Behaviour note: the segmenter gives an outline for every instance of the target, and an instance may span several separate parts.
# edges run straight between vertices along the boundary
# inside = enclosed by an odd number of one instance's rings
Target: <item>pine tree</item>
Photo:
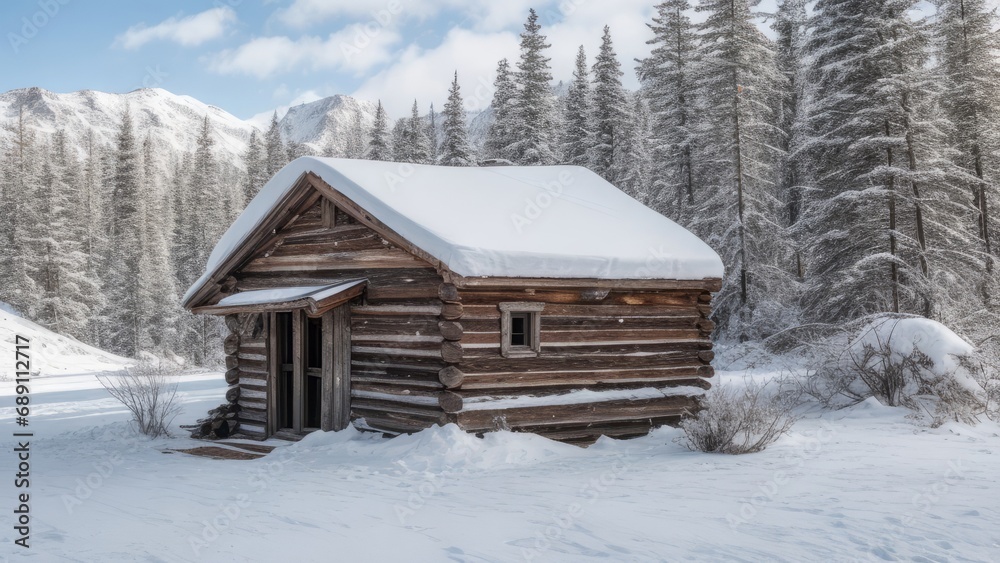
[[[690,223],[691,206],[695,205],[694,150],[692,143],[692,125],[695,114],[693,90],[693,67],[697,60],[697,40],[693,24],[687,14],[690,8],[689,0],[666,0],[656,6],[657,13],[649,27],[655,36],[646,43],[653,46],[650,55],[641,61],[637,70],[642,86],[642,93],[649,101],[651,115],[651,150],[653,162],[653,197],[650,203],[657,210],[684,224]]]
[[[483,150],[486,158],[513,159],[512,148],[517,141],[518,133],[515,122],[516,114],[515,106],[518,94],[506,57],[498,63],[497,73],[494,83],[494,92],[491,104],[493,118],[488,130]]]
[[[621,82],[622,71],[613,47],[609,27],[605,25],[600,50],[593,67],[594,81],[593,104],[591,119],[594,129],[593,142],[588,151],[589,168],[612,183],[617,185],[619,179],[613,173],[616,152],[621,150],[620,142],[631,116],[626,94]]]
[[[430,161],[429,140],[424,129],[423,121],[420,116],[417,102],[415,99],[411,111],[411,115],[407,123],[407,136],[409,147],[407,162],[418,163],[426,163]]]
[[[266,173],[268,178],[272,177],[289,161],[287,150],[282,139],[279,123],[276,110],[273,115],[269,128],[265,135],[264,141],[266,152]]]
[[[728,274],[715,301],[715,317],[723,334],[742,340],[763,335],[782,328],[786,310],[780,290],[787,285],[776,265],[783,250],[780,227],[776,221],[778,203],[774,183],[778,153],[774,103],[783,86],[783,78],[775,63],[773,45],[756,26],[752,0],[703,0],[696,8],[707,16],[700,28],[699,64],[696,70],[695,82],[699,98],[699,122],[694,134],[702,163],[695,172],[705,195],[692,215],[691,225],[723,258]]]
[[[111,223],[109,252],[105,290],[107,296],[109,345],[111,351],[134,358],[141,350],[141,333],[142,311],[141,288],[142,284],[141,269],[144,212],[140,193],[141,167],[138,149],[136,145],[130,109],[125,107],[117,136],[113,182]]]
[[[574,165],[585,166],[589,163],[588,154],[592,144],[591,119],[590,81],[585,52],[581,44],[576,59],[576,65],[573,77],[565,103],[564,120],[565,125],[562,137],[561,153],[564,163]]]
[[[380,100],[377,106],[374,125],[372,131],[370,140],[365,158],[369,160],[384,161],[391,161],[392,155],[389,138],[388,119]]]
[[[959,149],[958,163],[970,177],[969,183],[976,215],[975,220],[984,258],[986,277],[993,273],[997,240],[1000,235],[990,213],[998,198],[997,179],[1000,169],[996,154],[1000,146],[997,124],[1000,119],[1000,102],[995,93],[996,86],[1000,81],[1000,60],[995,56],[1000,48],[1000,39],[995,31],[1000,20],[995,10],[983,0],[942,0],[936,30],[939,40],[943,107],[954,126],[953,143]]]
[[[433,104],[431,104],[428,117],[427,130],[426,134],[428,139],[429,152],[429,161],[432,163],[437,163],[439,156],[439,145],[436,113]]]
[[[354,113],[347,137],[345,154],[346,158],[357,159],[364,158],[367,148],[369,142],[363,116],[363,112],[358,108]]]
[[[616,128],[616,148],[610,172],[616,186],[634,198],[644,203],[650,203],[652,199],[651,187],[652,163],[648,142],[651,135],[651,116],[646,100],[640,95],[629,96],[630,107],[622,122]]]
[[[531,8],[522,33],[520,46],[521,52],[517,66],[516,79],[520,89],[514,105],[514,117],[513,122],[518,132],[518,140],[511,146],[511,160],[517,164],[526,165],[542,165],[553,164],[559,161],[553,137],[555,132],[553,97],[550,85],[552,78],[549,59],[543,52],[551,46],[546,43],[546,37],[540,34],[541,27],[538,23],[537,13]]]
[[[254,198],[263,186],[270,178],[267,172],[267,164],[265,147],[261,142],[257,134],[256,130],[252,130],[247,149],[243,156],[243,161],[246,172],[243,188],[245,202],[248,202]]]
[[[27,236],[28,226],[36,222],[36,209],[23,203],[35,200],[37,190],[35,183],[38,176],[36,151],[34,134],[25,121],[24,112],[22,107],[18,115],[18,122],[10,129],[12,139],[5,149],[2,171],[3,189],[0,199],[0,236],[5,250],[0,255],[0,300],[8,303],[31,318],[35,313],[40,290],[31,275],[31,252]]]
[[[391,144],[392,148],[392,160],[398,162],[409,162],[411,150],[408,124],[408,120],[400,119],[394,124],[391,135],[392,140]]]
[[[468,141],[463,100],[461,95],[456,70],[449,92],[448,100],[444,108],[443,140],[441,148],[440,164],[448,166],[472,166],[476,164]]]
[[[150,349],[162,353],[172,352],[178,342],[177,325],[182,312],[180,308],[170,257],[170,228],[173,222],[172,207],[168,204],[169,198],[162,181],[163,175],[157,162],[155,149],[151,137],[147,135],[143,143],[141,155],[144,217],[143,248],[140,266],[142,281],[140,297],[141,302],[142,334],[141,340],[144,349]]]

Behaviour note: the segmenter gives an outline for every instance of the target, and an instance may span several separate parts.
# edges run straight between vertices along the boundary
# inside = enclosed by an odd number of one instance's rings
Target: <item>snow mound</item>
[[[545,438],[534,434],[503,431],[486,433],[482,439],[464,431],[454,424],[437,426],[409,435],[403,435],[387,440],[374,433],[362,432],[352,427],[338,432],[312,432],[296,444],[289,446],[287,454],[303,460],[310,460],[320,465],[337,464],[361,464],[374,467],[392,467],[396,472],[409,473],[413,472],[452,473],[478,472],[513,466],[531,466],[576,456],[586,455],[584,449]]]
[[[32,374],[46,375],[63,375],[120,370],[124,366],[134,362],[80,342],[75,339],[55,333],[15,314],[6,308],[0,308],[0,352],[6,358],[14,359],[16,342],[19,335],[30,339],[30,370]]]

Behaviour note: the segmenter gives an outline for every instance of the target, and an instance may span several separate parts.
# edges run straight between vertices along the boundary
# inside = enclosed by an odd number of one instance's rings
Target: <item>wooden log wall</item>
[[[318,285],[354,278],[366,278],[368,283],[364,297],[351,303],[351,383],[350,416],[359,426],[392,434],[411,432],[446,422],[444,412],[439,405],[444,386],[438,382],[437,374],[445,365],[441,357],[443,336],[438,324],[443,302],[437,297],[442,278],[431,265],[386,241],[374,231],[322,199],[263,244],[252,259],[234,274],[234,288],[242,291],[302,285]],[[257,353],[247,349],[254,370],[252,376],[261,378],[261,387],[247,387],[255,396],[246,400],[248,416],[260,420],[254,424],[249,418],[244,423],[265,426],[266,389],[263,385],[268,365]]]
[[[480,432],[503,428],[536,432],[569,442],[589,443],[602,434],[618,437],[644,435],[652,426],[677,423],[684,410],[698,406],[695,398],[674,396],[640,400],[623,400],[577,405],[524,407],[502,410],[467,406],[489,398],[543,397],[564,394],[573,389],[604,391],[653,388],[689,387],[708,389],[708,378],[713,375],[711,333],[715,326],[709,319],[711,294],[706,290],[629,291],[573,289],[504,290],[490,289],[459,289],[452,287],[441,288],[442,299],[448,298],[441,320],[462,328],[459,335],[442,353],[449,366],[439,373],[439,381],[455,396],[449,407],[450,417],[468,431]],[[524,302],[543,303],[539,357],[504,357],[501,353],[501,314],[500,302]]]

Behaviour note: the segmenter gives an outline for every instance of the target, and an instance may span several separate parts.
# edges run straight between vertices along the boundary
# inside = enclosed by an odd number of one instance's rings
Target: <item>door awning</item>
[[[367,283],[367,279],[354,279],[327,285],[284,287],[241,292],[225,297],[216,304],[193,309],[195,313],[219,315],[238,313],[282,311],[304,309],[309,315],[318,315],[346,302],[362,293]]]

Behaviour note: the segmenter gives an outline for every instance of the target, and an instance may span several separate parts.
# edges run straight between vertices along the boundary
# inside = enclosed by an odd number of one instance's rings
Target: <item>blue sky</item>
[[[218,106],[242,118],[339,93],[383,100],[393,116],[404,115],[415,97],[425,112],[429,102],[441,107],[453,71],[458,70],[468,107],[487,106],[494,69],[499,58],[517,59],[517,38],[529,8],[536,8],[552,47],[549,51],[556,80],[570,78],[576,48],[582,44],[591,58],[596,52],[604,24],[608,24],[625,71],[626,86],[635,87],[633,59],[648,53],[646,24],[652,16],[654,0],[380,0],[368,2],[337,0],[235,0],[155,2],[151,0],[22,0],[0,2],[0,23],[5,39],[0,91],[36,85],[59,93],[83,89],[122,92],[154,85]]]

